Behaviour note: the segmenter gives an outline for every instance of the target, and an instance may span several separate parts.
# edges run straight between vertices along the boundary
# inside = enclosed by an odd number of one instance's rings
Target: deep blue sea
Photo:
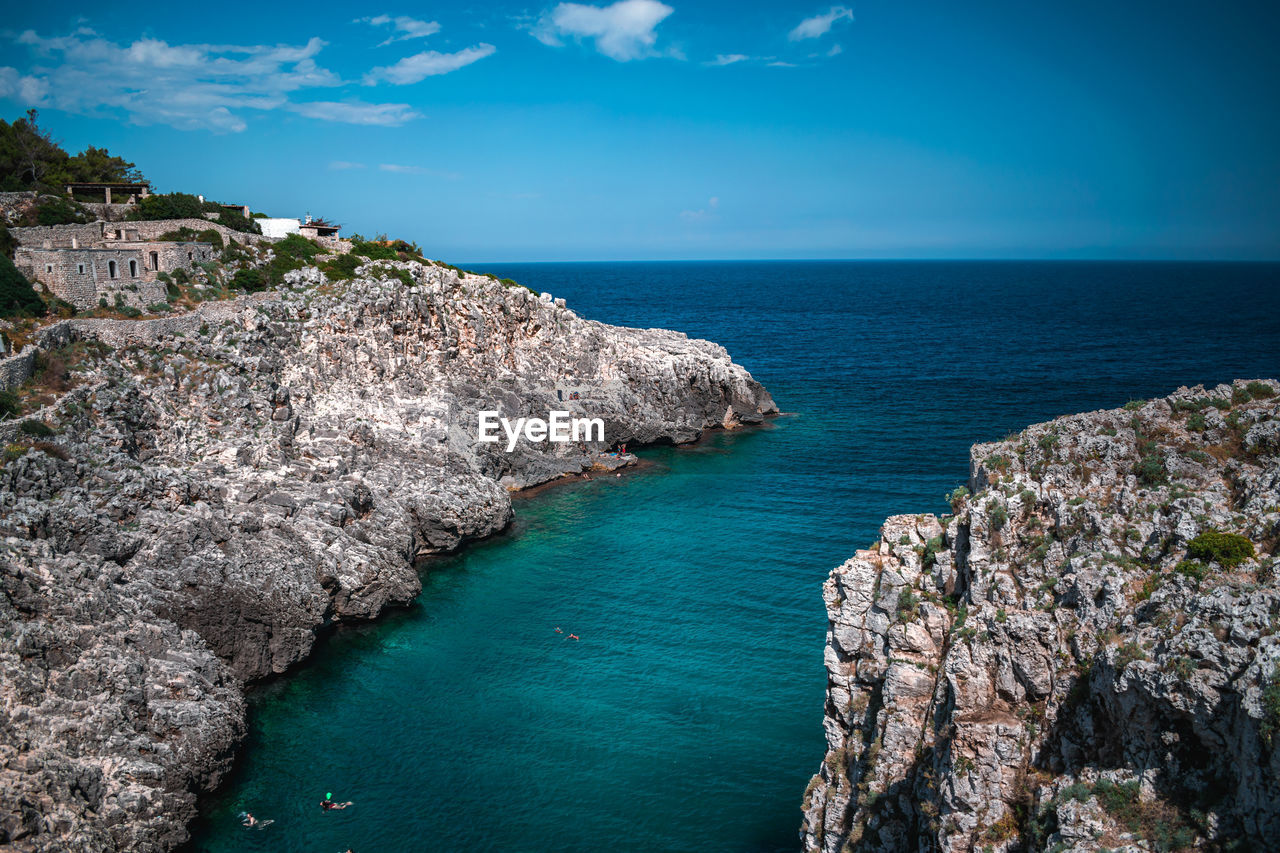
[[[714,436],[692,448],[641,451],[651,465],[637,474],[551,489],[517,501],[515,526],[506,534],[425,566],[424,591],[416,605],[375,625],[339,631],[298,672],[253,694],[249,742],[232,780],[208,804],[193,846],[200,851],[654,851],[796,851],[801,793],[823,757],[824,611],[819,589],[830,568],[869,542],[886,514],[944,510],[942,494],[967,478],[967,447],[1052,417],[1167,393],[1180,385],[1280,375],[1280,265],[1067,263],[691,262],[472,265],[562,297],[581,315],[623,325],[668,327],[720,342],[768,388],[785,414],[763,429]],[[245,810],[275,822],[263,830],[242,829],[236,816]],[[317,806],[327,791],[353,807],[326,814]]]

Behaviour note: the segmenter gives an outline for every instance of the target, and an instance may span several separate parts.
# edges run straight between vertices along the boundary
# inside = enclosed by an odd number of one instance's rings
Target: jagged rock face
[[[692,441],[709,427],[758,421],[776,409],[766,391],[716,345],[661,330],[624,329],[587,321],[543,296],[431,265],[381,263],[409,273],[411,285],[369,266],[352,282],[326,282],[314,268],[291,274],[289,290],[204,306],[187,317],[149,322],[71,321],[58,329],[75,385],[41,416],[60,433],[0,468],[0,699],[0,841],[19,851],[163,851],[183,842],[197,792],[215,785],[228,768],[244,729],[243,682],[283,672],[306,656],[324,625],[371,618],[421,591],[414,560],[502,530],[512,515],[508,490],[615,464],[605,444]],[[606,420],[605,443],[520,444],[513,453],[476,441],[475,413],[481,409],[544,417],[555,407]]]
[[[1065,417],[971,451],[969,494],[953,495],[954,516],[895,516],[884,522],[879,543],[833,570],[823,589],[828,615],[825,761],[805,792],[802,838],[806,851],[1171,850],[1240,844],[1242,849],[1273,849],[1280,828],[1280,655],[1280,584],[1275,547],[1280,535],[1280,411],[1276,382],[1238,382],[1232,387],[1181,389],[1170,397],[1116,410]],[[1254,555],[1241,561],[1196,550],[1206,531],[1229,532],[1249,539]]]

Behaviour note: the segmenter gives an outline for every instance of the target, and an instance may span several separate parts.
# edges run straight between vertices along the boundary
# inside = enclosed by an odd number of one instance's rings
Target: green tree
[[[68,154],[38,124],[38,110],[32,109],[27,112],[26,117],[15,120],[12,124],[0,120],[0,189],[11,191],[26,189],[44,182],[50,171],[65,171]]]
[[[145,180],[141,172],[136,168],[135,164],[117,156],[112,156],[107,149],[89,146],[86,150],[68,159],[67,168],[70,182],[94,182],[137,183]]]

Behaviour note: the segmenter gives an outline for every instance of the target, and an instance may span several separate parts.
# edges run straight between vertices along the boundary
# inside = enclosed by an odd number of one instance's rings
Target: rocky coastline
[[[16,851],[169,851],[185,842],[198,797],[226,776],[244,732],[244,687],[297,665],[327,626],[369,619],[412,600],[421,589],[415,562],[502,530],[512,518],[511,492],[627,462],[606,452],[613,446],[692,442],[707,430],[760,422],[777,410],[767,392],[719,346],[665,330],[619,328],[584,319],[547,295],[429,262],[384,261],[362,265],[350,281],[329,281],[315,266],[288,273],[284,287],[157,320],[71,319],[42,331],[34,385],[44,406],[23,423],[0,426],[6,450],[0,489],[0,843]],[[517,418],[564,408],[604,420],[606,442],[520,444],[512,454],[475,440],[476,413],[485,408]]]
[[[1280,386],[1269,380],[1179,389],[1168,397],[1059,419],[971,450],[969,483],[951,495],[952,515],[900,515],[886,519],[877,542],[832,571],[823,589],[829,623],[826,648],[825,758],[804,795],[801,836],[805,851],[1144,851],[1273,849],[1280,832],[1280,583],[1275,550],[1280,532]]]

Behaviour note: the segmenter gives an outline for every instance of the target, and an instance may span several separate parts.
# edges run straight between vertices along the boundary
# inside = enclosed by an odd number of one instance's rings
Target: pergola
[[[76,192],[95,191],[104,191],[105,202],[111,204],[113,191],[125,194],[131,197],[135,196],[145,198],[150,195],[148,183],[77,182],[66,185],[66,191],[69,196]]]

